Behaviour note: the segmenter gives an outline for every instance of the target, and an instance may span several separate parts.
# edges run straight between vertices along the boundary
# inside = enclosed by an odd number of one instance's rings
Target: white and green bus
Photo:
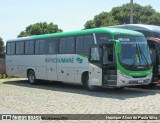
[[[147,42],[143,34],[134,31],[122,29],[110,28],[97,28],[93,29],[68,32],[58,33],[41,35],[25,37],[7,41],[6,54],[6,71],[8,75],[19,77],[27,77],[30,83],[34,84],[38,82],[37,80],[41,80],[60,81],[66,83],[71,83],[84,85],[88,90],[93,91],[97,90],[99,86],[104,87],[108,87],[121,88],[129,86],[140,85],[145,85],[151,83],[152,73],[152,66],[148,48]]]

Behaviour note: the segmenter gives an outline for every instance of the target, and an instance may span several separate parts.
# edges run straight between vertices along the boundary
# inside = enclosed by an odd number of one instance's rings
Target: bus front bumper
[[[132,78],[134,77],[125,75],[122,73],[118,71],[117,84],[117,86],[121,86],[119,87],[123,86],[127,86],[140,85],[147,85],[151,83],[152,77],[152,73],[144,77]]]

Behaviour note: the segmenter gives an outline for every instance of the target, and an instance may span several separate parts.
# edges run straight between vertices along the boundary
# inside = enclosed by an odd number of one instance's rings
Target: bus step
[[[104,84],[105,85],[117,85],[117,80],[106,80]]]
[[[109,75],[117,75],[117,70],[106,70],[106,74]]]
[[[106,80],[117,80],[117,75],[105,75],[104,78]]]

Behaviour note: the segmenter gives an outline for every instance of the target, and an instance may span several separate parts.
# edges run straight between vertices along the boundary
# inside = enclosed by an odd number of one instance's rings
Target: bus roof
[[[117,28],[108,28],[104,27],[106,28],[97,28],[84,30],[74,31],[69,32],[53,33],[49,34],[37,35],[25,37],[15,39],[9,40],[7,41],[18,41],[23,40],[38,39],[49,38],[56,37],[71,36],[77,35],[81,35],[93,33],[107,33],[112,35],[113,33],[113,35],[117,34],[126,35],[124,34],[129,35],[144,36],[143,34],[135,31],[123,29]]]
[[[127,29],[127,27],[129,27],[133,29],[134,31],[134,27],[136,30],[140,29],[138,30],[143,30],[141,29],[151,31],[156,31],[160,32],[160,26],[153,25],[141,24],[126,24],[122,25],[110,26],[111,27],[118,28],[118,27]]]

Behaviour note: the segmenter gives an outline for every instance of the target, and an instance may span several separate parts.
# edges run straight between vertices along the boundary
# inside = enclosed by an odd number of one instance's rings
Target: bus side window
[[[12,42],[10,45],[10,55],[14,55],[15,53],[15,42]]]
[[[16,42],[16,55],[20,54],[20,51],[19,53],[20,49],[20,42]]]
[[[44,54],[45,52],[45,40],[36,40],[35,45],[35,54]]]
[[[66,41],[66,37],[62,37],[64,38],[60,38],[59,49],[59,53],[66,53],[66,43],[67,45]]]
[[[19,54],[24,54],[24,42],[20,42],[20,45]]]
[[[77,36],[76,39],[76,53],[83,53],[84,51],[84,46],[83,48],[84,44],[83,46],[84,42],[84,39],[83,41],[84,37],[85,36]]]
[[[22,42],[16,42],[16,55],[19,55],[24,53],[24,42],[20,41]]]
[[[67,43],[66,48],[67,46],[66,52],[67,54],[74,53],[75,53],[75,38],[73,37],[67,37]]]
[[[58,40],[60,39],[56,38],[52,38],[54,39],[48,39],[46,40],[47,44],[47,48],[46,51],[47,49],[47,54],[56,54],[58,50]]]
[[[40,41],[38,40],[36,40],[35,45],[35,54],[39,54],[40,46]]]
[[[94,43],[94,40],[93,35],[85,35],[84,38],[84,53],[87,53],[88,55],[91,45],[95,44]]]
[[[11,43],[7,43],[7,55],[10,55],[11,53]]]
[[[34,41],[26,41],[25,44],[25,54],[29,54],[30,55],[34,54]]]

